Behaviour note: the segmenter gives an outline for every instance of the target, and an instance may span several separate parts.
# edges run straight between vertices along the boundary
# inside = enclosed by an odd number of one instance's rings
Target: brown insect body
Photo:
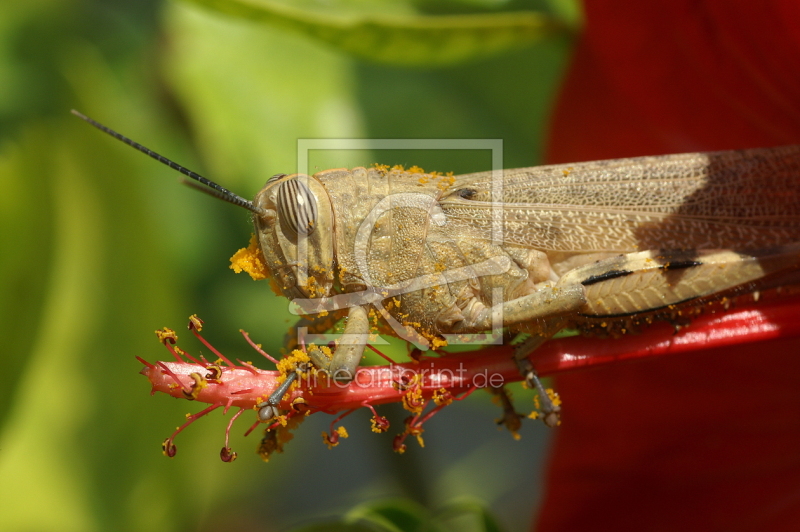
[[[348,310],[351,319],[346,330],[352,339],[339,347],[329,369],[352,375],[360,358],[368,329],[367,312],[374,307],[401,337],[412,328],[434,346],[440,334],[478,332],[491,328],[493,312],[502,309],[502,325],[526,328],[546,337],[565,322],[626,317],[693,302],[743,286],[750,288],[773,273],[796,270],[800,260],[800,147],[673,155],[505,170],[500,178],[489,172],[446,178],[384,167],[328,170],[311,176],[293,175],[271,180],[253,202],[270,214],[253,216],[265,260],[284,292],[307,313]],[[308,226],[297,231],[297,220],[307,220]]]
[[[527,355],[567,323],[630,322],[641,316],[699,304],[717,296],[800,282],[800,146],[646,157],[537,167],[445,177],[385,167],[328,170],[314,175],[273,175],[252,203],[74,110],[73,113],[90,124],[204,185],[195,187],[253,212],[260,250],[280,290],[293,302],[299,314],[348,315],[344,333],[330,360],[320,349],[308,350],[313,363],[344,384],[353,379],[370,333],[370,314],[380,317],[393,333],[427,347],[441,345],[444,334],[464,335],[507,326],[531,331],[533,335],[516,353],[517,363],[528,383],[537,386],[544,402],[547,398]],[[270,419],[297,371],[259,409],[261,419]],[[558,406],[551,404],[543,407],[547,424],[557,424]]]

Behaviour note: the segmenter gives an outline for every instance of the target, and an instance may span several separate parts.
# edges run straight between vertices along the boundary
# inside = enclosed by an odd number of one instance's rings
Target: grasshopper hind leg
[[[550,397],[541,382],[529,357],[532,353],[566,325],[567,321],[566,317],[573,314],[586,303],[584,286],[577,284],[569,285],[544,288],[537,292],[506,303],[503,307],[505,324],[536,323],[536,332],[516,349],[514,356],[516,364],[528,387],[537,390],[539,396],[543,421],[547,426],[554,427],[560,423],[560,408]]]
[[[586,303],[585,289],[580,283],[566,284],[562,286],[555,286],[550,283],[541,283],[538,289],[534,292],[506,302],[496,307],[484,307],[474,318],[456,323],[451,330],[456,333],[481,331],[490,329],[493,324],[495,310],[501,311],[503,326],[520,326],[524,324],[535,324],[534,335],[515,351],[515,361],[528,386],[535,389],[539,392],[544,422],[549,426],[558,426],[560,408],[554,404],[539,380],[534,367],[528,356],[563,327],[570,316],[574,316]]]

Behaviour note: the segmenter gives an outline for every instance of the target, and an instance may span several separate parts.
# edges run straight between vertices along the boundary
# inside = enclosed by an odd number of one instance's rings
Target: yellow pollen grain
[[[435,350],[448,345],[448,343],[446,339],[438,337],[434,337],[431,339],[432,349]]]
[[[449,394],[445,388],[440,388],[434,392],[432,398],[434,402],[437,406],[448,405],[453,402],[453,397]]]
[[[249,246],[238,250],[230,259],[231,264],[230,266],[236,273],[247,272],[253,280],[261,280],[269,277],[269,271],[267,268],[256,237],[255,235],[251,235]]]
[[[163,343],[165,339],[171,339],[177,341],[178,337],[174,330],[165,327],[160,330],[156,330],[155,333],[159,341]]]
[[[552,388],[548,388],[546,391],[548,396],[552,402],[554,406],[558,407],[562,405],[562,402],[560,397]]]

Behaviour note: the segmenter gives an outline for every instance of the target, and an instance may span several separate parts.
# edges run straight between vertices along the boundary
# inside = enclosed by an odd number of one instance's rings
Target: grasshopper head
[[[321,183],[312,177],[299,174],[289,176],[278,174],[269,179],[254,201],[250,202],[221,186],[78,112],[73,109],[72,113],[100,130],[194,180],[184,182],[192,187],[252,212],[261,250],[271,271],[283,292],[289,298],[319,298],[331,294],[334,277],[333,266],[333,220],[331,204],[327,194]]]
[[[265,186],[256,196],[253,203],[262,212],[254,214],[255,231],[267,265],[285,296],[289,298],[321,298],[331,294],[334,278],[333,221],[331,203],[325,189],[317,179],[301,174],[287,175],[277,174],[268,180]]]

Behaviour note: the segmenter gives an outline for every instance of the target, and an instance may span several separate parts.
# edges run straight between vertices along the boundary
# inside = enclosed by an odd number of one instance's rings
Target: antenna
[[[207,189],[193,184],[192,188],[209,193],[209,194],[222,200],[244,208],[260,216],[264,216],[266,213],[265,209],[256,206],[250,201],[243,198],[208,179],[186,168],[113,130],[73,109],[71,113],[111,136],[175,170],[197,181],[212,190]],[[186,185],[191,183],[185,181]]]

